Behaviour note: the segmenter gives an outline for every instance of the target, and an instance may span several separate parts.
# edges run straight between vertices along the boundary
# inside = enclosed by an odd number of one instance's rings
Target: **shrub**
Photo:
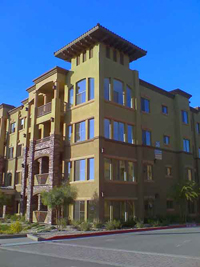
[[[62,229],[66,228],[67,222],[65,218],[60,218],[62,219],[58,219],[57,226],[58,224],[58,228],[62,230]]]
[[[39,225],[39,223],[35,222],[36,223],[32,223],[31,225],[32,229],[34,227],[38,227]]]
[[[97,220],[94,220],[93,223],[93,227],[97,229],[103,228],[103,223]]]
[[[17,222],[11,224],[10,229],[13,234],[18,233],[20,233],[22,230],[23,229],[21,223],[19,221],[15,221]]]
[[[122,227],[134,227],[136,225],[136,221],[132,218],[133,219],[129,219],[129,220],[125,222],[124,220],[122,223]]]
[[[79,227],[81,223],[80,221],[74,221],[76,220],[72,221],[71,223],[74,228],[79,230]]]
[[[119,229],[121,228],[121,222],[116,220],[112,220],[114,221],[110,221],[106,222],[105,226],[106,228],[106,230],[110,230]]]
[[[138,221],[135,226],[137,227],[135,228],[143,228],[144,226],[143,222],[139,221]]]
[[[10,214],[6,214],[5,216],[5,220],[10,220],[11,215]]]
[[[18,217],[15,213],[14,215],[11,215],[10,218],[11,221],[15,221],[19,220],[19,215]]]
[[[79,226],[81,231],[90,231],[91,227],[91,224],[90,223],[85,221],[86,222],[82,222]]]

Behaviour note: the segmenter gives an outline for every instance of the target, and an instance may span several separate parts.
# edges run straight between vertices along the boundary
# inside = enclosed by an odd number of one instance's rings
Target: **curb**
[[[0,235],[0,239],[5,239],[20,238],[25,237],[28,235],[26,234],[10,234],[6,235]]]
[[[41,237],[39,237],[35,235],[31,234],[27,234],[26,237],[32,240],[37,241],[44,241],[45,239]]]
[[[141,232],[157,230],[163,230],[170,229],[183,228],[200,226],[200,224],[185,224],[181,225],[168,226],[158,227],[153,227],[137,229],[118,230],[114,230],[101,232],[97,232],[80,234],[67,235],[48,237],[50,238],[45,238],[42,240],[52,240],[67,239],[82,238],[86,237],[101,236],[117,234],[123,234],[128,233]]]

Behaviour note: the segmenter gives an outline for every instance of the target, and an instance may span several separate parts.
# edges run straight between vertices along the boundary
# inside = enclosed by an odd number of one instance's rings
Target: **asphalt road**
[[[200,267],[200,227],[195,228],[189,228],[169,230],[161,230],[149,232],[133,233],[98,237],[94,237],[70,240],[63,240],[43,242],[30,242],[27,240],[11,240],[5,243],[0,246],[0,267],[46,267],[44,266],[53,267],[106,267],[110,266],[137,267]]]

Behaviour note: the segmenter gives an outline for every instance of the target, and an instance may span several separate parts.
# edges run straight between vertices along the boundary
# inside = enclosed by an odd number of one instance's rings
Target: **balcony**
[[[47,211],[33,211],[33,222],[43,223],[47,223]]]
[[[35,146],[35,150],[47,148],[50,146],[50,136],[47,136],[47,137],[40,139],[36,140]]]
[[[52,107],[51,102],[50,102],[46,104],[37,108],[37,118],[41,117],[47,114],[51,113]]]
[[[49,173],[44,173],[42,174],[36,174],[34,177],[34,186],[38,186],[49,185]]]

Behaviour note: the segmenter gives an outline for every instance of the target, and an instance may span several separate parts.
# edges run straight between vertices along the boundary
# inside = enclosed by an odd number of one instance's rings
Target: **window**
[[[106,47],[106,57],[109,58],[110,58],[110,48],[108,47]]]
[[[72,141],[71,137],[72,139],[72,125],[69,125],[68,128],[68,142],[71,142]]]
[[[164,134],[163,141],[165,145],[169,145],[170,143],[170,137],[165,135]]]
[[[77,67],[80,63],[80,56],[81,55],[77,56],[76,61],[76,65]]]
[[[134,107],[132,105],[132,92],[131,87],[130,89],[127,85],[126,90],[126,106],[130,108]]]
[[[82,160],[75,161],[75,181],[85,181],[85,160],[86,159]]]
[[[182,110],[182,122],[186,124],[188,124],[188,112]]]
[[[119,165],[119,180],[122,181],[126,181],[127,180],[126,176],[126,172],[125,161],[121,160],[118,161]]]
[[[11,186],[12,184],[12,172],[11,174],[10,172],[6,174],[5,181],[5,186],[8,187],[6,186]]]
[[[113,50],[113,59],[116,63],[117,61],[117,51],[115,50]]]
[[[16,128],[16,123],[14,122],[15,123],[11,123],[11,131],[9,132],[14,133]]]
[[[127,142],[133,144],[134,143],[133,134],[133,126],[131,125],[127,125]]]
[[[111,136],[111,123],[109,119],[104,119],[104,136],[105,138],[109,138],[110,140]]]
[[[74,92],[73,87],[69,89],[68,102],[68,106],[69,108],[73,106],[73,103],[74,99],[73,101]]]
[[[16,172],[16,184],[21,184],[21,172]]]
[[[93,57],[93,48],[90,48],[89,51],[89,59]]]
[[[166,176],[172,176],[172,167],[166,167]]]
[[[8,159],[12,159],[13,157],[14,151],[14,147],[9,147],[8,152]]]
[[[104,179],[107,180],[112,180],[111,175],[111,165],[112,167],[111,159],[105,158],[104,159]]]
[[[124,56],[121,52],[120,55],[120,64],[124,65]]]
[[[149,113],[150,111],[150,101],[148,99],[142,98],[141,99],[141,110],[144,112]]]
[[[19,125],[19,130],[20,130],[24,129],[25,123],[25,119],[23,117],[21,120],[20,118]]]
[[[142,133],[142,144],[145,145],[150,146],[151,144],[151,132],[146,130],[143,130]]]
[[[200,123],[197,123],[196,126],[197,134],[200,134]]]
[[[74,208],[74,220],[79,221],[83,221],[85,217],[85,201],[75,201]]]
[[[20,144],[21,145],[17,145],[17,157],[18,157],[22,156],[22,145]]]
[[[87,122],[89,123],[88,127],[89,125],[89,130],[88,131],[89,135],[88,138],[90,139],[94,138],[94,119],[91,119]]]
[[[89,100],[95,99],[94,98],[94,78],[89,78]]]
[[[113,98],[114,102],[119,104],[123,105],[123,83],[121,81],[117,80],[114,79],[113,82]]]
[[[190,140],[186,139],[183,139],[183,150],[186,152],[190,152]]]
[[[109,101],[110,99],[111,101],[110,94],[110,79],[109,78],[105,78],[104,81],[104,99]]]
[[[187,179],[188,181],[192,181],[193,180],[192,177],[192,169],[188,168],[186,170],[187,175]]]
[[[174,209],[174,205],[173,200],[167,200],[166,202],[167,210],[171,210]]]
[[[88,161],[88,180],[94,180],[94,158],[90,158]]]
[[[85,121],[75,124],[75,142],[77,142],[84,141],[86,136],[85,135]]]
[[[83,62],[87,61],[86,60],[86,51],[84,51],[83,56]]]
[[[146,180],[151,181],[153,180],[153,166],[151,165],[146,165]]]
[[[76,103],[77,105],[82,103],[86,102],[86,79],[84,79],[80,81],[76,84]]]
[[[134,163],[132,162],[127,162],[128,168],[128,175],[127,180],[131,182],[136,182],[135,174]]]
[[[114,140],[120,141],[124,142],[125,140],[124,124],[124,123],[114,121],[114,131],[113,136]]]
[[[67,177],[68,181],[72,181],[72,162],[67,162]]]
[[[168,113],[168,107],[163,105],[162,106],[162,113],[167,115]]]

